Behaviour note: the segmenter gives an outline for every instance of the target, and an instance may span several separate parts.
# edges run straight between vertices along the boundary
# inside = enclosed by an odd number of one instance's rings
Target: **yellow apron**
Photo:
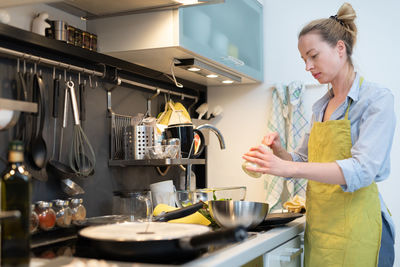
[[[306,195],[306,222],[304,266],[309,267],[327,267],[338,266],[359,267],[377,266],[381,239],[382,223],[380,204],[377,185],[373,183],[352,193],[343,191],[340,185],[333,185],[309,180]],[[352,146],[350,122],[348,115],[351,100],[350,100],[343,120],[331,120],[323,122],[315,122],[310,133],[308,148],[308,162],[332,162],[352,157],[351,150]],[[364,79],[360,78],[360,88]]]

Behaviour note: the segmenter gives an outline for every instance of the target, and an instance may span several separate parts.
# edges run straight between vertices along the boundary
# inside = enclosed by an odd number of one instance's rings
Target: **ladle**
[[[31,153],[32,161],[35,167],[40,170],[46,165],[47,161],[47,148],[45,140],[43,138],[43,131],[45,116],[44,90],[43,86],[44,86],[42,79],[38,74],[34,74],[34,97],[37,97],[38,102],[40,106],[40,114],[38,115],[40,119],[39,129],[36,135],[31,142]],[[37,94],[39,90],[39,95]]]

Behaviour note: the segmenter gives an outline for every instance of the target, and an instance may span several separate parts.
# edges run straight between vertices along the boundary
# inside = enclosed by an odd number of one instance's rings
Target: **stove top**
[[[177,255],[169,255],[169,257],[164,256],[159,258],[155,257],[133,258],[125,258],[115,257],[103,253],[99,253],[91,244],[84,240],[78,239],[77,232],[80,230],[76,228],[69,228],[65,229],[60,229],[48,232],[37,234],[32,237],[32,253],[34,257],[41,258],[54,259],[61,256],[74,257],[72,256],[87,258],[124,261],[137,262],[156,263],[183,264],[199,257],[205,257],[226,247],[235,245],[235,243],[220,245],[214,245],[210,246],[206,249],[199,249],[191,251],[183,251]],[[273,228],[273,227],[266,225],[261,225],[248,231],[248,239],[255,237],[258,233],[267,231]]]

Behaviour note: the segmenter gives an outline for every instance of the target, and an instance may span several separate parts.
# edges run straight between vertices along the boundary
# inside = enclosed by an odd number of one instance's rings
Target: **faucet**
[[[222,149],[225,149],[225,144],[224,139],[221,133],[215,126],[208,124],[204,124],[197,127],[195,128],[199,130],[204,129],[209,129],[216,134],[217,137],[219,141],[221,150]]]
[[[224,139],[221,133],[217,128],[212,125],[208,124],[204,124],[197,127],[195,128],[198,130],[205,129],[209,129],[216,134],[217,137],[219,141],[221,150],[222,149],[225,149],[225,144]],[[190,186],[191,174],[191,167],[193,165],[189,162],[187,165],[186,169],[186,173],[185,190],[189,190]]]

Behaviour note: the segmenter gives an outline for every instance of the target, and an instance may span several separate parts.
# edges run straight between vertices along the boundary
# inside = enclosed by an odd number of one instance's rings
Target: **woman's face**
[[[344,65],[345,60],[343,56],[343,47],[339,44],[340,40],[337,45],[333,47],[326,42],[321,39],[320,35],[316,33],[310,32],[300,37],[298,43],[298,48],[302,58],[306,65],[306,71],[310,71],[314,78],[318,80],[322,84],[331,82],[337,75]]]

